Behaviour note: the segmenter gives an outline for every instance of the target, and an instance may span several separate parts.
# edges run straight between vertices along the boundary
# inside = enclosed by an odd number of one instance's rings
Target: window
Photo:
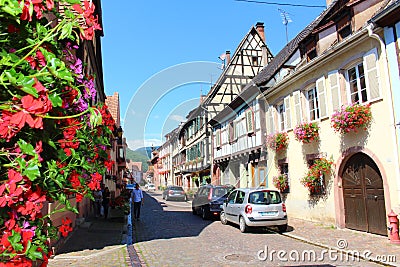
[[[281,192],[284,193],[289,193],[290,191],[289,178],[288,163],[280,163],[279,166],[280,172],[281,174],[285,174],[287,178],[287,185],[288,185],[286,189]]]
[[[256,56],[252,56],[252,65],[254,66],[258,66],[258,57]]]
[[[361,63],[347,70],[347,75],[349,87],[351,102],[354,103],[360,103],[360,104],[368,101],[366,82],[364,72],[364,68],[363,63]]]
[[[278,118],[278,126],[279,131],[283,131],[285,128],[285,111],[284,104],[282,103],[277,106]]]
[[[233,204],[235,202],[235,198],[237,193],[237,191],[233,191],[228,197],[228,202],[229,204]]]
[[[325,176],[323,173],[320,175],[320,179],[319,184],[313,192],[311,192],[311,194],[316,195],[320,195],[325,193]],[[311,167],[318,158],[313,158],[315,159],[310,159],[306,162],[308,162],[308,167]]]
[[[244,201],[245,196],[245,192],[241,191],[238,191],[237,196],[235,203],[236,204],[242,204]]]
[[[306,95],[308,103],[309,120],[312,121],[320,118],[319,110],[319,104],[317,92],[316,87],[312,87],[311,89],[307,90]]]
[[[345,16],[338,21],[336,25],[337,29],[338,37],[339,41],[341,41],[352,33],[351,28],[351,16],[348,14],[345,15]]]

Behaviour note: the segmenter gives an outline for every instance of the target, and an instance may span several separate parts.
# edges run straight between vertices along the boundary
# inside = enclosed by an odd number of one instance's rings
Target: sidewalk
[[[289,218],[289,229],[283,235],[300,240],[304,242],[316,245],[326,249],[337,250],[347,252],[359,253],[360,258],[388,266],[400,266],[400,245],[391,244],[388,237],[373,234],[347,229],[338,229],[333,226],[293,218]]]
[[[70,235],[57,253],[54,258],[49,260],[48,267],[55,267],[74,266],[78,267],[85,266],[108,267],[120,267],[118,266],[128,267],[132,266],[127,247],[125,238],[126,228],[126,220],[122,211],[118,209],[110,209],[109,219],[91,217],[75,229]]]

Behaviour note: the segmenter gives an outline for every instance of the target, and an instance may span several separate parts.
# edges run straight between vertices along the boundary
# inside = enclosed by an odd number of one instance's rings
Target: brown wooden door
[[[347,228],[383,235],[387,235],[386,224],[386,212],[384,202],[384,194],[382,177],[376,164],[367,155],[360,153],[358,153],[349,158],[346,164],[342,175],[343,181],[344,204],[345,212],[345,224]]]

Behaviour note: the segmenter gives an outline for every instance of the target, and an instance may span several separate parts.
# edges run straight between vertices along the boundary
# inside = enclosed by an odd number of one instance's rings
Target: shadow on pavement
[[[124,226],[126,224],[123,212],[117,209],[113,210],[110,209],[110,216],[108,219],[92,217],[87,219],[85,222],[75,229],[56,252],[57,255],[67,253],[79,251],[96,249],[97,250],[110,246],[121,245]]]
[[[144,205],[141,209],[140,221],[132,221],[133,229],[133,243],[161,239],[166,239],[197,236],[209,225],[214,222],[211,220],[203,220],[198,216],[193,215],[191,209],[189,210],[182,208],[170,206],[168,202],[160,202],[151,196],[156,196],[157,194],[148,195],[145,191],[144,198]],[[168,208],[174,209],[169,211]]]

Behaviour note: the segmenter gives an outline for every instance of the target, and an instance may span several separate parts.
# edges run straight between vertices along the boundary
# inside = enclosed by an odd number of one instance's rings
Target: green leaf
[[[25,255],[26,253],[27,257],[34,261],[37,259],[43,259],[43,254],[39,251],[38,250],[38,246],[34,245],[32,245],[26,250]],[[30,241],[29,242],[30,244]]]
[[[72,23],[67,23],[66,25],[62,27],[60,38],[60,39],[64,39],[69,37],[71,35],[73,27]],[[68,12],[71,13],[72,15],[72,12]]]
[[[66,0],[64,1],[70,4],[80,4],[81,2],[81,0]]]
[[[22,11],[22,10],[19,6],[19,4],[17,0],[0,0],[0,2],[1,10],[9,14],[14,17],[17,17]]]
[[[26,176],[32,181],[36,180],[36,178],[40,177],[41,174],[37,163],[39,162],[36,160],[30,160],[28,163],[28,164],[22,174]]]
[[[53,94],[49,95],[49,98],[52,103],[53,107],[61,107],[62,105],[62,99],[55,91]]]
[[[21,235],[13,230],[12,231],[12,235],[8,237],[8,240],[16,252],[22,251],[24,248],[22,244],[20,243],[19,243],[21,239]]]
[[[49,140],[48,143],[51,147],[57,150],[57,146],[55,144],[52,140]]]
[[[17,142],[19,147],[20,148],[22,153],[33,156],[37,155],[37,154],[33,146],[25,141],[21,139]]]

